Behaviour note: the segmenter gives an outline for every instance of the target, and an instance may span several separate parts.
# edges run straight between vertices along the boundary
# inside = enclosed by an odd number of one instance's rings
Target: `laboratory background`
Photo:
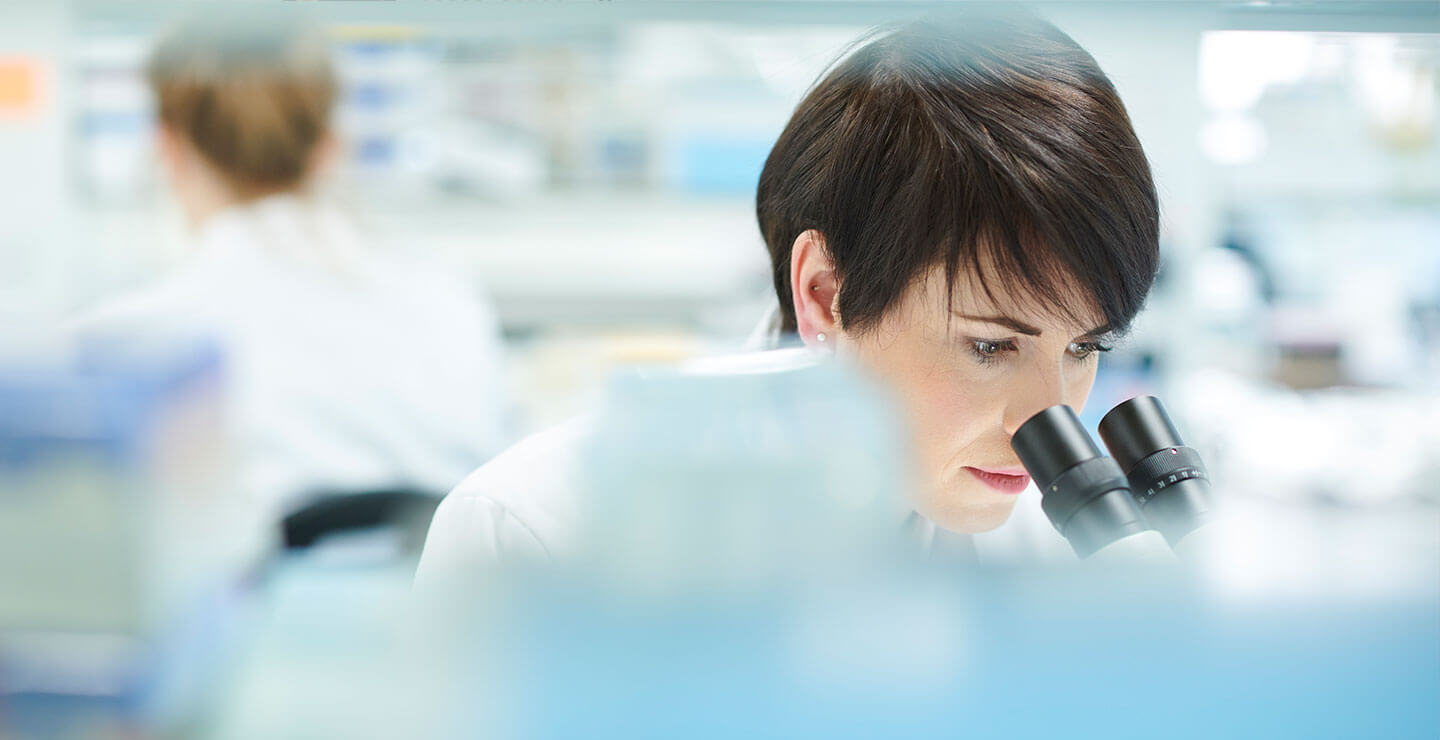
[[[897,0],[446,2],[141,2],[0,0],[0,737],[281,737],[936,736],[970,729],[976,736],[1210,736],[1242,725],[1252,737],[1436,737],[1440,724],[1440,5],[1434,2],[1088,1],[1029,3],[1091,52],[1118,89],[1153,168],[1161,205],[1160,274],[1132,333],[1104,359],[1082,422],[1093,432],[1104,411],[1137,394],[1161,396],[1188,444],[1202,453],[1234,538],[1186,576],[1190,590],[1131,583],[1108,602],[1076,581],[1019,562],[1032,533],[997,534],[991,547],[1004,569],[967,582],[964,598],[905,581],[877,585],[857,612],[820,593],[767,643],[754,609],[730,622],[688,611],[648,633],[612,614],[577,631],[553,609],[528,604],[469,625],[469,643],[437,638],[457,625],[416,627],[411,582],[434,505],[470,471],[526,436],[603,407],[629,372],[739,351],[776,299],[754,208],[758,172],[799,99],[833,61],[873,27],[971,3]],[[330,404],[324,430],[351,447],[294,432],[303,461],[250,474],[229,355],[204,339],[110,332],[82,343],[69,329],[173,276],[193,253],[183,208],[167,185],[146,61],[159,38],[187,17],[250,9],[323,37],[336,77],[333,160],[313,193],[391,265],[394,286],[471,316],[455,323],[380,309],[344,343],[332,336],[280,345],[295,376],[332,361],[356,368],[321,383],[338,394],[372,376],[392,379],[429,411],[395,415],[391,397],[360,392]],[[394,460],[350,464],[355,451],[375,418],[395,433]],[[312,307],[298,294],[293,305],[257,295],[257,308],[303,327]],[[724,413],[720,394],[676,401],[676,413]],[[464,437],[409,450],[404,430]],[[875,645],[871,623],[908,635],[893,649]],[[1031,617],[1058,599],[1077,610],[1075,619]],[[1209,635],[1214,653],[1180,644],[1179,632]],[[666,655],[705,667],[671,674]],[[261,496],[230,495],[242,480]]]

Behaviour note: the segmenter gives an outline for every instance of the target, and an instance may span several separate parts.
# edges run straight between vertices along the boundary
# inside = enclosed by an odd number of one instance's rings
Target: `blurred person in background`
[[[213,338],[225,352],[237,430],[243,487],[275,521],[285,517],[289,543],[307,544],[327,529],[364,525],[416,506],[425,520],[441,494],[498,448],[501,416],[501,350],[497,319],[472,286],[442,273],[369,250],[355,223],[316,192],[315,184],[340,150],[329,121],[339,88],[325,40],[314,32],[246,17],[184,22],[158,42],[146,70],[157,103],[158,149],[166,180],[191,229],[193,248],[181,268],[143,292],[106,304],[78,322],[79,329],[114,334],[178,331]]]
[[[769,155],[757,187],[757,218],[771,257],[777,305],[758,335],[769,349],[796,335],[811,352],[846,354],[892,392],[908,421],[922,482],[906,508],[923,547],[959,542],[1004,525],[1031,482],[1010,446],[1011,435],[1033,414],[1058,403],[1082,409],[1096,376],[1099,356],[1133,322],[1150,290],[1158,263],[1158,204],[1150,167],[1117,92],[1090,54],[1050,23],[1027,15],[970,10],[948,18],[915,22],[873,36],[832,68],[802,100]],[[486,566],[527,558],[553,558],[573,532],[576,516],[575,448],[589,431],[584,420],[533,436],[483,467],[446,498],[435,515],[416,579],[422,587],[458,585]],[[864,454],[864,450],[834,449],[836,457]]]

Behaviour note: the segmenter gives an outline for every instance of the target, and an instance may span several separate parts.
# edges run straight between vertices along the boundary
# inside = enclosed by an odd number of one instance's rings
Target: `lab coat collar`
[[[224,255],[228,259],[244,258],[287,263],[295,266],[327,272],[354,274],[364,272],[367,262],[361,252],[362,241],[348,219],[335,207],[314,196],[301,193],[280,193],[229,207],[212,216],[200,227],[197,238],[201,259]]]

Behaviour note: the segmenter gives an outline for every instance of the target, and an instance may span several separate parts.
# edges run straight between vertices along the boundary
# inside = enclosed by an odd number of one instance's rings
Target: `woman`
[[[157,104],[158,148],[169,187],[193,230],[194,248],[178,271],[147,291],[104,307],[81,324],[87,331],[181,331],[213,337],[227,354],[244,487],[272,522],[323,493],[403,490],[442,493],[499,447],[499,339],[496,318],[468,284],[370,252],[352,222],[312,191],[337,148],[329,123],[338,89],[326,46],[315,36],[245,18],[185,24],[159,42],[147,72]]]
[[[803,99],[771,152],[757,186],[757,217],[774,266],[778,332],[796,333],[806,345],[849,355],[902,400],[925,481],[911,507],[930,524],[955,533],[988,532],[1006,521],[1029,480],[1009,444],[1015,429],[1034,413],[1057,403],[1082,408],[1095,377],[1099,355],[1139,312],[1157,267],[1158,206],[1148,164],[1115,89],[1088,53],[1052,25],[1031,17],[970,14],[938,22],[913,23],[874,37],[836,65]],[[567,451],[582,430],[574,425],[533,437],[473,475],[443,502],[431,529],[419,575],[423,583],[471,564],[550,552],[563,544],[574,506]]]

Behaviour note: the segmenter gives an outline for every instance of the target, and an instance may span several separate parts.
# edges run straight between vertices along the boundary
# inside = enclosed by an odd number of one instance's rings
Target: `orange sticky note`
[[[29,114],[38,107],[39,87],[39,65],[35,60],[22,57],[0,57],[0,115],[11,116]]]

